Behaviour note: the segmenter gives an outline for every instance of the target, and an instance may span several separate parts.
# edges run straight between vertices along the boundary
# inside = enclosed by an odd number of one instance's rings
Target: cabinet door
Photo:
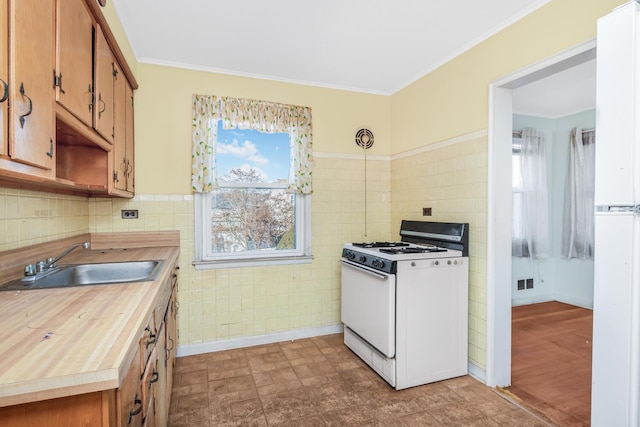
[[[133,194],[135,190],[134,152],[134,105],[133,90],[130,84],[127,81],[126,86],[126,101],[125,105],[126,125],[126,161],[127,165],[126,170],[126,187],[127,191]]]
[[[8,83],[9,79],[8,74],[8,11],[8,0],[0,0],[0,156],[8,154],[8,94],[9,90]]]
[[[118,426],[123,427],[141,427],[143,418],[142,412],[143,410],[143,404],[141,382],[141,373],[140,354],[138,349],[128,369],[122,384],[117,391],[116,395],[118,419]]]
[[[159,339],[157,345],[157,368],[159,376],[159,380],[157,385],[156,404],[156,425],[161,426],[166,426],[168,422],[169,405],[167,399],[167,395],[171,393],[171,389],[168,388],[167,365],[169,352],[167,348],[166,333],[166,320],[170,310],[170,301],[165,307],[164,320],[159,328]]]
[[[93,19],[86,7],[84,0],[58,0],[57,21],[57,53],[56,76],[60,79],[56,93],[57,101],[88,126],[92,126],[93,92]],[[54,3],[50,0],[45,3]]]
[[[10,0],[10,43],[11,47],[10,64],[10,101],[11,109],[10,120],[9,155],[13,160],[54,171],[55,164],[53,148],[55,144],[55,124],[52,79],[52,73],[54,62],[54,40],[55,34],[54,23],[55,15],[54,2],[37,0]]]
[[[125,106],[127,102],[126,80],[117,63],[115,65],[114,88],[114,138],[112,154],[113,156],[113,185],[115,189],[126,191],[126,171],[127,167],[126,156],[126,110]]]
[[[100,27],[96,27],[95,81],[96,98],[95,102],[94,117],[95,128],[108,142],[113,143],[114,139],[114,78],[115,72],[113,55],[105,37]]]
[[[157,393],[157,385],[159,378],[159,374],[157,368],[157,348],[154,347],[142,376],[142,383],[143,419],[147,420],[156,418],[155,410],[155,400]]]
[[[167,384],[166,388],[167,392],[165,396],[166,402],[166,407],[170,409],[171,398],[171,394],[173,383],[173,373],[177,351],[178,340],[177,329],[177,311],[178,307],[176,299],[177,275],[175,275],[176,281],[173,283],[171,296],[165,320],[166,338],[166,372]]]

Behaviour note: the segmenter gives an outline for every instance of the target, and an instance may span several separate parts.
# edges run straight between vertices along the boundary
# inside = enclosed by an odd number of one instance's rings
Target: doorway
[[[497,81],[490,86],[489,162],[489,210],[488,238],[487,299],[487,384],[491,386],[506,386],[511,384],[511,331],[512,286],[511,227],[504,226],[511,223],[511,169],[499,165],[511,165],[513,101],[514,91],[527,85],[593,60],[595,56],[595,39],[588,42]]]

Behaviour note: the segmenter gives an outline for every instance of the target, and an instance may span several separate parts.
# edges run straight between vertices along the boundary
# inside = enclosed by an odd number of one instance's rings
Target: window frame
[[[195,221],[195,259],[193,263],[196,269],[226,268],[267,265],[300,264],[310,263],[313,258],[311,251],[311,196],[294,192],[296,198],[295,207],[296,241],[296,249],[269,252],[259,251],[253,251],[240,253],[236,252],[221,254],[215,254],[205,248],[211,244],[211,203],[214,193],[195,193],[194,197],[195,205],[194,213]],[[286,189],[286,183],[241,183],[237,182],[227,183],[220,182],[218,188],[261,188]]]

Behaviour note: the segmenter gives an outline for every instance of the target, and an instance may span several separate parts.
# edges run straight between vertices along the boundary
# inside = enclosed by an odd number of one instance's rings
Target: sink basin
[[[0,291],[68,287],[92,285],[154,281],[162,269],[164,261],[153,260],[149,261],[117,262],[107,263],[84,264],[61,266],[56,270],[37,280],[17,279],[0,286]]]

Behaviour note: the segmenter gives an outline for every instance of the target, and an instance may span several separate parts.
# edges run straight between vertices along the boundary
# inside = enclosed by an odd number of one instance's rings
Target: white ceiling
[[[558,118],[595,108],[596,96],[596,60],[593,59],[523,86],[513,90],[513,113],[550,118]]]
[[[392,94],[514,22],[550,1],[544,0],[256,0],[112,0],[138,61],[320,86],[380,94]]]

